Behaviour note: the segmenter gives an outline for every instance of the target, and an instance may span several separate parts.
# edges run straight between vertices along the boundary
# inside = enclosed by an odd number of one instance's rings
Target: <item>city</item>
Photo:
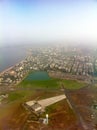
[[[39,70],[52,71],[56,71],[54,72],[60,71],[65,73],[67,77],[71,77],[73,80],[73,78],[81,80],[85,80],[87,81],[92,80],[92,77],[94,73],[94,69],[97,68],[97,59],[96,59],[92,56],[88,54],[87,55],[83,55],[82,52],[77,51],[76,48],[73,48],[69,51],[62,47],[63,48],[52,47],[54,48],[39,48],[33,52],[34,51],[29,50],[30,52],[29,56],[23,60],[19,63],[12,67],[8,70],[0,74],[0,86],[6,85],[6,86],[10,85],[14,85],[20,82],[25,76],[26,75],[31,71]]]

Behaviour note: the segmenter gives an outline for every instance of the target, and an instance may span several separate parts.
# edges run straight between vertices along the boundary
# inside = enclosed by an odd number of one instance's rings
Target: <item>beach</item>
[[[21,47],[17,47],[19,46],[15,47],[7,47],[9,48],[5,47],[6,48],[0,48],[0,74],[2,74],[7,71],[8,71],[18,63],[22,61],[24,58],[25,60],[25,58],[27,55],[27,50],[26,50]]]

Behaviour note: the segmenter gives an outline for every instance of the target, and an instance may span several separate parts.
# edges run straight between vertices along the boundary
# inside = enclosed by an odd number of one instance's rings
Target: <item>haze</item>
[[[0,44],[1,46],[7,44],[14,44],[26,42],[32,42],[30,43],[38,42],[42,42],[47,43],[45,42],[64,41],[68,41],[75,42],[76,40],[76,43],[81,42],[87,43],[89,42],[96,45],[97,39],[97,1],[95,0],[44,0],[16,0],[5,0],[1,0],[0,3]]]

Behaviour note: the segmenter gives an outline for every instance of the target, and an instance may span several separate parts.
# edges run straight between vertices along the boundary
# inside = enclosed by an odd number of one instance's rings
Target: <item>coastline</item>
[[[6,72],[11,70],[9,69],[13,69],[12,68],[23,60],[26,59],[24,58],[28,56],[28,49],[26,49],[21,46],[16,46],[12,45],[14,46],[8,46],[10,47],[5,46],[0,48],[0,75],[4,74]]]
[[[22,59],[21,61],[12,66],[11,66],[8,68],[0,72],[0,75],[4,74],[5,72],[9,71],[17,65],[23,61]]]
[[[1,75],[8,71],[12,69],[12,68],[16,65],[12,66],[0,72],[0,76]]]

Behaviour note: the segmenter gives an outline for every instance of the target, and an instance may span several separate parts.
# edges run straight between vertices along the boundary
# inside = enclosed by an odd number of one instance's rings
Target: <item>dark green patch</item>
[[[21,99],[23,96],[23,94],[15,92],[11,92],[9,95],[8,99],[9,101],[13,101],[19,99]]]
[[[42,81],[46,80],[50,80],[51,79],[48,74],[47,72],[43,71],[37,71],[32,73],[31,73],[24,79],[27,81],[41,81],[42,79]]]
[[[86,84],[82,82],[80,82],[73,80],[66,80],[54,79],[50,79],[52,80],[38,81],[29,81],[23,80],[19,85],[19,87],[28,88],[33,88],[31,89],[36,88],[45,88],[50,89],[53,88],[51,89],[57,88],[61,88],[61,84],[63,84],[65,88],[70,89],[79,89],[85,86]]]

